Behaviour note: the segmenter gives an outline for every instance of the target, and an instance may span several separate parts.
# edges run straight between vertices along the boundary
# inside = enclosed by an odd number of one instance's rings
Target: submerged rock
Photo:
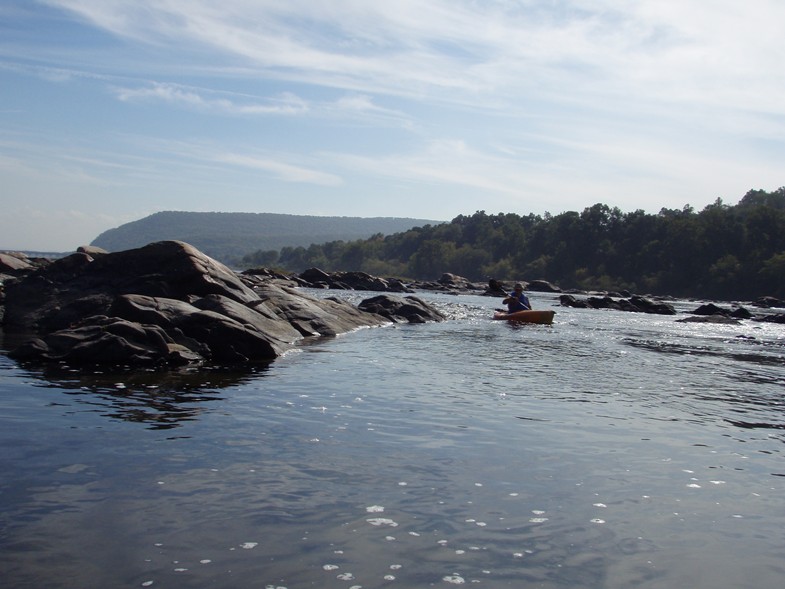
[[[260,281],[250,285],[230,269],[182,241],[157,242],[141,248],[113,253],[84,250],[53,262],[6,286],[4,327],[7,332],[34,334],[30,339],[10,354],[18,359],[86,363],[176,365],[205,362],[240,363],[273,360],[305,337],[332,336],[362,327],[383,325],[404,316],[389,311],[393,306],[403,310],[416,306],[423,321],[444,319],[439,312],[423,302],[404,301],[363,309],[342,301],[312,298],[288,286]]]

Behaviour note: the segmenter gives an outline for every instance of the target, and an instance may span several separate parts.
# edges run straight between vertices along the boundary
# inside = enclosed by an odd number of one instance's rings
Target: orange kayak
[[[510,313],[499,311],[496,312],[493,317],[494,320],[502,320],[533,323],[540,324],[551,324],[556,311],[550,310],[524,310]]]

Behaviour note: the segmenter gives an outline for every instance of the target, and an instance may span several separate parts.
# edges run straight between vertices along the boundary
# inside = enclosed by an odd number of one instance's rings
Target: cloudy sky
[[[719,197],[733,205],[751,188],[773,190],[785,184],[785,1],[769,0],[388,0],[4,0],[0,5],[0,248],[63,251],[91,242],[100,232],[162,210],[259,212],[349,216],[386,216],[444,220],[475,211],[554,214],[602,203],[629,211],[693,206],[699,210]]]

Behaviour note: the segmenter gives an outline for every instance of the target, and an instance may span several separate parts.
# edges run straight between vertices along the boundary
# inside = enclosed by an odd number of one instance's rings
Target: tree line
[[[273,266],[293,272],[315,267],[328,271],[362,271],[375,275],[432,280],[449,271],[475,281],[544,279],[564,287],[588,290],[626,290],[639,293],[722,299],[750,299],[768,295],[785,298],[785,186],[772,192],[751,189],[736,205],[725,205],[720,198],[697,213],[689,204],[680,209],[662,209],[655,215],[640,210],[624,213],[618,208],[598,203],[579,212],[523,216],[510,213],[491,215],[481,210],[470,216],[460,215],[448,223],[418,227],[391,235],[353,241],[335,241],[303,247],[285,247],[280,250],[257,251],[242,258],[243,266]]]

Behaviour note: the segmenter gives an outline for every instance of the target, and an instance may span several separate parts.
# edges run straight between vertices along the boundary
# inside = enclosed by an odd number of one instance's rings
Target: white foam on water
[[[595,507],[602,508],[606,508],[607,506],[606,504],[600,503],[594,503],[593,506]]]
[[[542,523],[548,521],[548,518],[544,517],[533,517],[529,519],[530,524],[531,523]]]
[[[450,576],[446,576],[441,579],[445,582],[453,584],[464,584],[466,580],[462,577],[458,575],[448,575]]]
[[[257,542],[246,542],[240,545],[240,547],[244,549],[249,550],[254,548],[259,545],[258,544]]]
[[[394,541],[397,539],[393,536],[387,536],[386,535],[385,540],[390,541]]]
[[[146,587],[153,585],[154,581],[150,580],[149,581],[145,581],[141,583],[141,586]]]
[[[212,562],[212,560],[210,559],[203,559],[199,561],[201,565],[202,564],[208,564]]]
[[[337,579],[342,580],[354,580],[354,577],[355,578],[353,574],[349,572],[345,573],[344,573],[337,575]]]
[[[694,483],[690,483],[692,484],[685,485],[689,488],[701,488],[701,485]]]
[[[455,554],[461,555],[465,554],[465,550],[460,549],[456,549],[455,552]]]
[[[399,525],[394,520],[387,518],[370,518],[365,520],[372,525],[377,526],[382,526],[384,525],[392,527],[396,527]]]
[[[417,532],[413,531],[407,532],[412,536],[419,537],[421,534]]]
[[[594,518],[589,521],[592,523],[603,524],[607,522],[603,519],[598,518]]]
[[[366,507],[366,511],[370,513],[379,513],[384,512],[385,507],[378,505],[374,505]]]
[[[389,574],[383,577],[384,580],[388,581],[392,581],[396,579],[397,578],[393,575]]]
[[[388,567],[392,570],[397,570],[401,569],[403,565],[399,564],[393,564]]]
[[[330,564],[326,564],[322,566],[323,570],[328,571],[336,570],[340,568],[338,565]]]

